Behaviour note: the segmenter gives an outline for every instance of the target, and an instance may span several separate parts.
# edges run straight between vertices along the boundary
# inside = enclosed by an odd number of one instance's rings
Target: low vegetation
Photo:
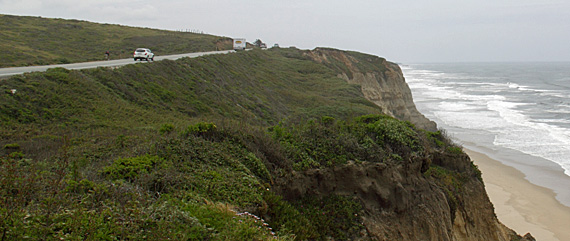
[[[231,49],[232,45],[231,39],[212,35],[142,28],[105,24],[100,24],[76,20],[52,19],[47,18],[4,15],[0,15],[0,25],[1,33],[0,52],[2,56],[0,60],[0,68],[7,67],[35,65],[62,64],[100,60],[105,60],[105,52],[109,50],[111,59],[126,58],[131,57],[135,49],[139,47],[150,48],[155,54],[160,55]]]
[[[380,162],[395,166],[414,157],[437,153],[456,155],[459,151],[443,134],[419,130],[411,124],[381,114],[379,109],[363,97],[358,86],[348,84],[337,76],[336,70],[305,58],[303,50],[287,49],[256,50],[234,54],[130,65],[115,69],[103,68],[75,71],[58,68],[12,77],[0,83],[0,240],[42,239],[133,240],[330,240],[345,240],[357,237],[362,230],[362,207],[358,199],[349,195],[308,196],[301,200],[286,200],[273,190],[274,180],[294,171],[332,167],[349,162]],[[461,188],[461,176],[454,170],[432,164],[423,176],[441,182],[451,194]]]

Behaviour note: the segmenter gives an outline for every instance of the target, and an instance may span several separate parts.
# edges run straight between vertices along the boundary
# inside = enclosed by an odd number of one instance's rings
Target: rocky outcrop
[[[436,124],[428,119],[416,109],[410,89],[406,83],[401,70],[397,64],[386,61],[385,59],[374,56],[323,48],[318,48],[309,52],[307,55],[317,62],[326,64],[338,70],[338,76],[349,83],[360,85],[362,92],[367,99],[381,108],[384,113],[399,119],[409,121],[420,128],[432,131],[438,130]]]

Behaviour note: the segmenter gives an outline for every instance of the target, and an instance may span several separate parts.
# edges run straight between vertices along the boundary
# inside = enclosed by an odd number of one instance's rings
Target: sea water
[[[464,63],[442,64],[418,64],[400,65],[413,95],[414,101],[419,111],[432,120],[453,139],[468,148],[482,152],[506,164],[521,170],[531,182],[555,190],[559,201],[570,207],[570,62],[557,62],[555,63]],[[557,171],[563,171],[565,175],[551,175]]]

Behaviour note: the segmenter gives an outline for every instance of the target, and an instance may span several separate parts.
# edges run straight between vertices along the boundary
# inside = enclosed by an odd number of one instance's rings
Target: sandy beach
[[[564,241],[570,240],[570,207],[564,206],[555,198],[555,194],[552,190],[539,186],[533,184],[526,180],[524,174],[513,167],[507,166],[498,161],[491,158],[484,154],[466,149],[464,150],[471,158],[483,173],[483,178],[487,192],[491,201],[494,205],[497,216],[501,222],[518,233],[523,235],[529,232],[539,241],[549,241],[553,240]]]

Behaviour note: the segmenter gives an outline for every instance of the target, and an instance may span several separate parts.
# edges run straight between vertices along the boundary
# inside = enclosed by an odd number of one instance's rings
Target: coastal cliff
[[[0,192],[0,235],[7,240],[34,239],[209,240],[526,240],[499,222],[495,216],[477,169],[459,147],[452,143],[416,110],[409,90],[397,65],[376,56],[330,49],[300,50],[293,48],[272,48],[196,58],[79,71],[56,68],[9,78],[0,82]]]
[[[306,196],[325,197],[331,195],[355,195],[363,205],[364,213],[362,219],[363,228],[357,240],[440,240],[445,241],[496,240],[500,241],[519,240],[535,240],[530,233],[522,237],[501,223],[496,217],[493,206],[486,193],[480,172],[467,155],[461,151],[449,152],[434,149],[425,151],[421,156],[406,156],[402,163],[351,162],[337,167],[314,169],[294,173],[279,179],[277,183],[283,196],[289,200],[299,200]],[[413,102],[411,92],[398,65],[377,57],[330,49],[318,48],[305,54],[315,61],[326,65],[339,71],[338,76],[349,83],[360,85],[363,94],[366,98],[380,107],[384,113],[399,119],[409,121],[420,128],[432,131],[437,129],[436,124],[418,112]]]
[[[428,119],[416,109],[409,86],[406,83],[401,70],[399,66],[380,57],[358,53],[341,51],[324,48],[316,48],[307,54],[315,61],[331,66],[335,66],[339,72],[337,76],[352,84],[356,84],[361,86],[361,90],[365,98],[372,102],[381,108],[384,113],[399,119],[409,121],[420,128],[432,131],[437,131],[436,123]]]
[[[339,167],[323,170],[313,170],[299,173],[295,172],[280,184],[284,197],[290,200],[301,199],[306,195],[325,197],[332,194],[337,195],[356,195],[363,204],[364,211],[362,218],[364,227],[358,240],[439,240],[446,241],[495,240],[499,241],[522,240],[535,240],[528,234],[522,238],[498,221],[493,211],[493,207],[486,194],[482,182],[475,177],[471,177],[463,182],[460,189],[453,193],[448,189],[442,187],[437,177],[430,177],[421,172],[422,160],[411,160],[403,165],[389,165],[374,163],[349,163]],[[468,161],[467,156],[458,156],[453,158]]]

